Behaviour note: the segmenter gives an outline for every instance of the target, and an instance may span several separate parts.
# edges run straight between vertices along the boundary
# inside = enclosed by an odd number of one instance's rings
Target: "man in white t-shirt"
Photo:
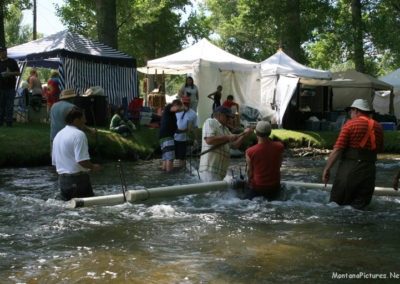
[[[54,165],[59,176],[59,185],[61,193],[61,198],[66,201],[76,197],[89,197],[94,196],[88,172],[91,170],[96,171],[101,169],[100,165],[91,163],[88,148],[88,143],[86,135],[82,130],[85,126],[86,120],[85,116],[82,110],[76,107],[72,107],[66,114],[65,119],[67,125],[63,129],[58,132],[53,141],[52,158],[52,164]]]

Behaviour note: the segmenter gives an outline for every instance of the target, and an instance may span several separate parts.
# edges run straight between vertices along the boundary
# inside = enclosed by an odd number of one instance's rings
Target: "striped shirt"
[[[365,119],[366,115],[362,115],[346,122],[342,129],[336,142],[334,148],[346,149],[349,148],[351,149],[362,148],[370,150],[372,149],[371,139],[368,139],[364,147],[360,147],[361,142],[368,131],[368,119]],[[380,123],[374,121],[373,130],[375,132],[376,148],[376,152],[383,152],[383,140],[384,138],[383,129]]]

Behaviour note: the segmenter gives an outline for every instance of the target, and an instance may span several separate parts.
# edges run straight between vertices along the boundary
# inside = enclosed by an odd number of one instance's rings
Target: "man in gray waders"
[[[322,179],[325,184],[329,181],[330,175],[330,170],[337,160],[340,159],[335,179],[331,190],[330,201],[335,202],[340,205],[350,205],[357,209],[362,209],[370,203],[374,191],[376,170],[375,164],[378,153],[383,151],[383,129],[381,125],[370,117],[373,111],[368,102],[363,99],[356,99],[348,109],[351,119],[345,123],[341,130],[338,138],[330,155],[326,166],[323,172]]]

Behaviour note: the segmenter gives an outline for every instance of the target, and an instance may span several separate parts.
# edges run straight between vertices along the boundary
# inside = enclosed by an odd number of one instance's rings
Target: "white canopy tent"
[[[193,45],[179,52],[160,58],[149,61],[146,67],[138,68],[141,73],[152,74],[164,72],[166,74],[192,74],[195,82],[199,90],[199,102],[197,111],[201,125],[211,115],[212,107],[212,101],[206,96],[215,91],[218,85],[222,85],[223,89],[223,100],[231,93],[234,97],[237,103],[255,108],[259,108],[259,97],[252,94],[259,94],[259,64],[241,58],[231,54],[212,44],[207,39],[203,39]]]
[[[394,114],[398,120],[399,118],[400,120],[400,68],[384,76],[378,78],[382,81],[392,85],[393,87],[393,91],[394,95],[393,102]],[[387,113],[389,109],[390,102],[390,98],[387,92],[380,92],[375,96],[376,104],[374,100],[374,106],[377,111],[380,110],[376,107],[381,105],[382,110],[379,112],[383,113]]]
[[[380,77],[379,76],[379,80],[386,82],[393,86],[393,92],[396,93],[400,93],[400,68],[384,76]]]
[[[331,79],[331,73],[328,71],[313,69],[305,66],[297,62],[286,54],[281,50],[278,50],[274,55],[265,60],[260,63],[261,85],[260,105],[258,108],[263,116],[274,117],[279,126],[282,124],[282,120],[291,99],[297,87],[298,82],[301,78],[305,78],[327,80]]]

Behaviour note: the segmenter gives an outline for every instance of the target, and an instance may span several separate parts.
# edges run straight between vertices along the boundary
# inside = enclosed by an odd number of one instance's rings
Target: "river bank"
[[[12,128],[0,127],[0,167],[25,167],[50,165],[50,153],[49,136],[50,128],[49,123],[16,123]],[[134,161],[140,159],[146,160],[159,157],[161,154],[159,149],[158,136],[158,129],[144,126],[140,126],[132,137],[125,138],[120,135],[111,132],[104,128],[98,128],[98,135],[88,135],[89,146],[92,159],[98,161],[113,161],[120,160]],[[306,131],[293,131],[281,129],[273,129],[271,136],[273,139],[282,141],[285,145],[289,155],[298,156],[320,155],[328,154],[336,140],[339,131],[324,131],[320,132]],[[400,131],[385,131],[385,152],[392,153],[400,153]],[[246,137],[241,149],[241,151],[256,143],[256,135]],[[201,137],[201,129],[199,129],[199,137]]]

